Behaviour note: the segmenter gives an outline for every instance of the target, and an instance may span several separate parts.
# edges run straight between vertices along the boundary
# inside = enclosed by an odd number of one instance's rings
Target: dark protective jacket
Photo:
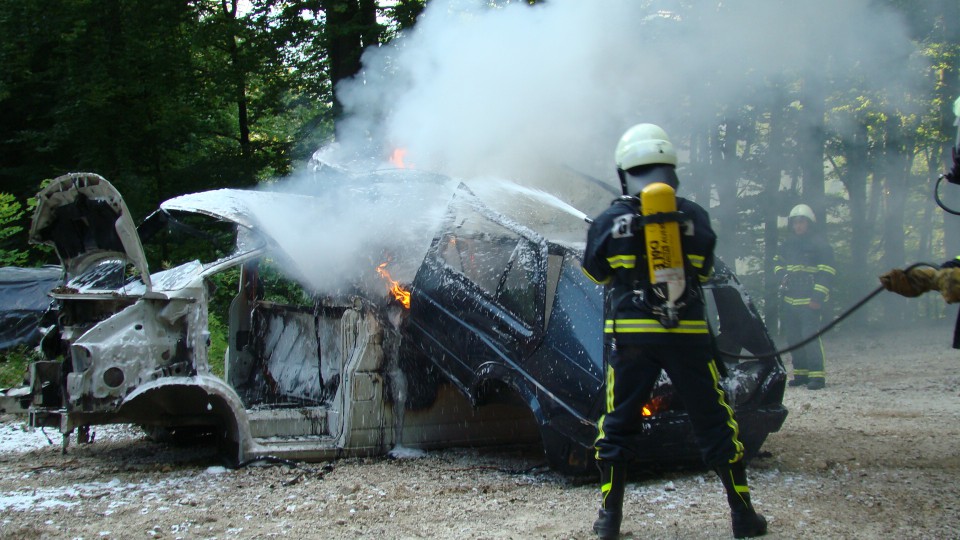
[[[956,349],[960,349],[960,313],[958,313],[956,321],[952,347]],[[960,268],[960,255],[955,258],[942,263],[941,268]]]
[[[590,279],[606,286],[604,338],[616,337],[617,341],[626,344],[667,343],[691,339],[708,341],[710,336],[705,317],[705,309],[700,284],[706,281],[712,274],[716,236],[710,225],[709,215],[702,207],[683,198],[677,197],[677,209],[684,214],[681,230],[681,242],[685,260],[686,293],[682,301],[685,305],[679,311],[679,327],[665,328],[652,308],[657,302],[653,296],[649,278],[643,227],[633,221],[641,219],[639,201],[633,197],[618,199],[593,222],[588,233],[582,269]]]
[[[780,293],[783,303],[794,306],[805,306],[814,301],[822,306],[829,299],[832,280],[836,273],[832,248],[822,236],[812,231],[802,235],[790,234],[782,244],[774,260],[774,270],[775,278],[780,285]]]

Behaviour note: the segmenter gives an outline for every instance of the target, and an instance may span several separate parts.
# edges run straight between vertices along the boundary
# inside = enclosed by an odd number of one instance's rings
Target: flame
[[[395,148],[389,160],[390,163],[399,168],[404,169],[408,168],[404,161],[405,156],[406,158],[407,150],[404,148]]]
[[[378,274],[387,281],[388,290],[406,309],[410,309],[411,295],[410,291],[402,288],[398,282],[394,280],[386,269],[387,262],[384,262],[377,267]]]
[[[641,413],[643,417],[650,417],[664,410],[666,403],[663,396],[657,396],[653,398],[641,408]]]

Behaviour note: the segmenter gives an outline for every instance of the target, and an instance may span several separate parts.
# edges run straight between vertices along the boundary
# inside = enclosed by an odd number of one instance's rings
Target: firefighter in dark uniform
[[[800,203],[791,210],[788,220],[792,231],[783,243],[774,259],[774,274],[780,285],[781,308],[780,313],[781,326],[789,343],[797,343],[817,332],[820,328],[822,308],[829,299],[831,282],[836,273],[832,248],[816,230],[816,219],[811,207]],[[825,388],[824,352],[820,338],[792,352],[793,377],[788,386],[805,386],[813,391]]]
[[[705,210],[691,201],[676,197],[676,221],[681,222],[681,249],[685,257],[684,292],[670,310],[664,307],[661,284],[652,285],[646,262],[647,252],[639,196],[645,187],[662,182],[675,190],[679,183],[675,170],[677,155],[665,132],[654,124],[640,124],[629,129],[619,140],[615,156],[624,196],[616,200],[589,228],[582,269],[592,281],[605,285],[604,353],[606,370],[605,411],[599,420],[595,455],[601,475],[601,508],[593,529],[602,539],[619,537],[630,440],[641,431],[641,411],[662,371],[666,371],[688,412],[703,460],[721,477],[731,509],[734,536],[751,537],[766,534],[766,521],[751,505],[737,423],[719,381],[720,376],[712,351],[700,282],[706,281],[712,271],[716,238]]]

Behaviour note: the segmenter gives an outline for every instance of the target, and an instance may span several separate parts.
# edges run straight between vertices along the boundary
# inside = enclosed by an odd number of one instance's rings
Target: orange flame
[[[407,289],[402,288],[398,282],[394,280],[386,269],[387,262],[384,262],[377,267],[378,274],[387,281],[388,290],[406,309],[410,309],[411,294]]]
[[[390,163],[399,168],[404,169],[408,167],[404,162],[405,156],[406,158],[407,150],[403,148],[396,148],[389,159]]]
[[[657,396],[652,398],[649,402],[644,405],[641,410],[642,417],[650,417],[664,409],[665,404],[663,396]]]

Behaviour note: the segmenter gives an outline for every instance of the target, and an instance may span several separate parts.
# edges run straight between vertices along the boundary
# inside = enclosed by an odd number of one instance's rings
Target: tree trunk
[[[723,247],[725,257],[730,257],[726,261],[733,268],[737,260],[744,255],[741,248],[743,244],[737,236],[741,234],[740,219],[737,202],[737,180],[741,175],[735,170],[738,157],[736,149],[739,136],[739,124],[732,120],[728,120],[723,123],[724,131],[722,138],[718,131],[712,138],[712,173],[716,181],[716,190],[719,202],[715,216],[719,227],[717,232]]]
[[[764,227],[763,239],[764,253],[764,275],[768,277],[764,282],[764,318],[771,327],[771,321],[776,321],[779,305],[778,284],[774,278],[774,258],[779,247],[778,216],[778,207],[777,203],[781,182],[782,169],[779,160],[774,158],[784,146],[785,136],[784,132],[783,119],[784,96],[780,94],[772,106],[769,114],[770,134],[769,146],[771,150],[767,158],[767,173],[766,184],[762,196],[762,212]]]
[[[806,203],[811,206],[825,229],[826,223],[826,206],[824,180],[824,161],[825,129],[824,125],[825,107],[821,92],[818,87],[809,81],[805,81],[802,92],[801,99],[803,114],[800,124],[801,150],[800,164],[803,184],[803,198]]]
[[[868,263],[869,249],[872,242],[872,230],[867,219],[867,188],[869,172],[867,165],[867,130],[864,124],[856,124],[857,128],[854,134],[849,137],[844,145],[847,166],[842,179],[849,198],[850,221],[850,263],[841,268],[837,265],[838,277],[834,285],[866,283],[870,282],[871,267]],[[861,311],[854,315],[854,320],[864,324],[867,320],[868,311]],[[845,296],[856,297],[859,292]]]
[[[907,196],[907,180],[909,173],[909,160],[906,154],[902,136],[903,132],[901,123],[897,117],[891,115],[884,127],[885,135],[884,139],[882,161],[884,169],[884,202],[883,237],[884,251],[882,260],[884,268],[902,268],[906,263],[904,221],[905,200]],[[903,320],[904,310],[892,295],[886,298],[884,319],[889,323],[896,323]]]
[[[245,160],[251,158],[250,123],[248,113],[248,99],[246,89],[247,76],[237,41],[238,37],[237,26],[238,0],[221,0],[221,7],[228,31],[227,40],[227,53],[230,59],[233,74],[234,96],[236,101],[238,116],[238,141],[240,148],[241,158]]]
[[[378,3],[374,0],[321,0],[321,6],[326,16],[325,33],[325,43],[328,55],[330,82],[334,89],[339,81],[350,78],[360,72],[363,47],[377,45],[380,34],[380,28],[376,21]],[[333,109],[335,117],[339,118],[343,111],[342,104],[334,91],[333,100]]]

